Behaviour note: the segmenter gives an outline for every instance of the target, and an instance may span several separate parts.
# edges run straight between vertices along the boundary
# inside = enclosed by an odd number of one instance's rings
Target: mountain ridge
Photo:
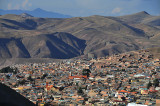
[[[20,41],[28,53],[26,52],[19,47],[15,45],[18,41],[12,41],[13,43],[2,44],[7,46],[5,50],[11,50],[8,45],[14,45],[18,52],[13,55],[15,56],[10,56],[9,51],[7,55],[11,58],[24,58],[22,57],[29,58],[58,58],[62,57],[61,59],[77,57],[78,56],[91,57],[88,55],[92,55],[94,57],[100,57],[120,53],[136,50],[155,47],[159,47],[160,33],[160,25],[155,23],[159,20],[159,16],[152,16],[145,12],[140,12],[131,15],[116,17],[101,16],[97,15],[86,17],[75,17],[62,19],[58,18],[47,18],[27,17],[23,17],[20,15],[4,15],[0,16],[0,38],[6,38],[10,39],[11,38],[20,39]],[[42,47],[38,46],[41,45]],[[55,54],[62,54],[58,55]]]
[[[119,16],[120,19],[126,22],[131,23],[131,22],[134,23],[138,23],[145,19],[149,17],[152,17],[150,14],[145,11],[142,11],[140,12],[128,15],[123,16]]]

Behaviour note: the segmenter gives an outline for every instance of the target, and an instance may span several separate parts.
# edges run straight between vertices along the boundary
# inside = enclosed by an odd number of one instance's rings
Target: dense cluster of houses
[[[19,72],[15,74],[11,73],[0,73],[0,81],[5,84],[9,86],[36,104],[43,106],[44,104],[59,105],[73,106],[80,105],[85,105],[92,106],[90,105],[105,106],[136,106],[156,106],[154,105],[160,106],[160,59],[156,58],[146,50],[142,50],[144,51],[132,52],[100,58],[94,59],[75,59],[65,60],[61,62],[34,64],[22,64],[11,66],[13,67],[17,67]],[[86,69],[90,71],[88,76],[82,72]]]

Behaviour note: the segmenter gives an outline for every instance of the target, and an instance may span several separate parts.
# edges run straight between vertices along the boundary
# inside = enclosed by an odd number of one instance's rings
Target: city
[[[60,61],[62,62],[47,63],[19,64],[11,66],[12,69],[14,69],[14,72],[3,73],[2,71],[0,74],[0,81],[4,84],[15,90],[22,95],[27,98],[35,104],[42,106],[43,105],[65,105],[69,106],[82,105],[86,105],[90,106],[94,104],[96,106],[120,106],[133,105],[155,106],[160,104],[160,88],[159,84],[160,76],[160,60],[146,50],[139,51],[131,52],[98,58],[96,59],[93,58],[91,59],[78,58],[66,60]]]

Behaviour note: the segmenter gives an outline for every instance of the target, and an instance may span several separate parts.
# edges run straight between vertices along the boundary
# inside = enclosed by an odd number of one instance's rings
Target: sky
[[[113,16],[119,16],[131,14],[136,13],[141,11],[145,11],[152,15],[160,15],[160,0],[0,0],[0,9],[9,10],[15,9],[18,10],[33,10],[37,8],[40,8],[44,10],[60,13],[67,15],[76,16],[87,16],[94,15]]]

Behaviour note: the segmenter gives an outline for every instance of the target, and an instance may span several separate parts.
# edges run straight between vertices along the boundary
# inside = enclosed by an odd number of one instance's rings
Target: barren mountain
[[[129,15],[121,16],[119,16],[119,18],[128,23],[139,23],[148,18],[152,17],[154,16],[152,16],[146,12],[144,11],[141,12]]]
[[[58,32],[56,33],[50,34],[46,34],[34,36],[26,36],[15,38],[14,37],[8,38],[0,38],[0,58],[57,58],[59,59],[64,58],[62,59],[68,58],[72,58],[77,56],[82,55],[86,45],[85,46],[85,41],[77,38],[70,34],[61,32],[59,34]]]
[[[44,18],[28,17],[24,17],[21,15],[15,15],[11,14],[5,15],[0,16],[0,54],[1,58],[62,58],[60,59],[71,58],[82,55],[85,56],[90,56],[97,57],[109,55],[117,53],[122,53],[128,51],[138,50],[142,49],[155,47],[159,47],[160,33],[159,16],[153,16],[144,11],[135,14],[124,16],[117,17],[97,16],[98,15],[87,17],[76,17],[64,19],[54,18]]]

